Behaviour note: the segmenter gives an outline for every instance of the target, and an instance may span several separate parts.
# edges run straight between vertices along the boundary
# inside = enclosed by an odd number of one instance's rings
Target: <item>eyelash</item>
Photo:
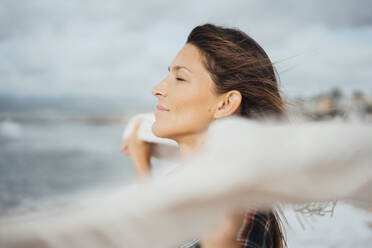
[[[176,80],[179,81],[185,81],[185,80],[179,77],[176,77]]]

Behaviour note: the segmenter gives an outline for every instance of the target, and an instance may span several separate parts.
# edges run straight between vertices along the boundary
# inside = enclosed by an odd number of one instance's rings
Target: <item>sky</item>
[[[51,0],[0,0],[0,94],[54,97],[68,95],[90,97],[126,98],[131,97],[140,101],[157,102],[150,90],[168,74],[167,68],[179,50],[183,47],[189,33],[193,27],[207,22],[230,27],[237,27],[251,36],[264,48],[274,63],[280,75],[280,87],[284,95],[291,97],[312,95],[327,91],[336,87],[346,94],[359,90],[372,95],[372,0],[348,0],[278,1],[273,0],[203,1],[131,1],[109,0],[105,1]]]

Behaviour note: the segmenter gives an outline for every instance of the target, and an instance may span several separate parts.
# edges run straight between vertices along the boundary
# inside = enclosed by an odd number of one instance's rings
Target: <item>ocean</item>
[[[1,215],[30,210],[41,207],[52,198],[62,200],[75,194],[117,184],[128,183],[136,179],[133,165],[130,158],[119,152],[121,144],[121,135],[123,128],[123,124],[119,123],[104,124],[88,123],[77,121],[44,121],[38,120],[19,122],[9,119],[5,119],[0,124],[0,203]]]

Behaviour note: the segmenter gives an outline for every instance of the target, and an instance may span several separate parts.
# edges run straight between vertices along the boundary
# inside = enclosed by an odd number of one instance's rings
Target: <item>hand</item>
[[[124,143],[120,149],[120,151],[131,157],[136,167],[137,172],[140,177],[149,173],[151,169],[150,161],[152,144],[148,142],[138,139],[137,134],[142,121],[140,118],[136,123],[132,132],[130,136]]]

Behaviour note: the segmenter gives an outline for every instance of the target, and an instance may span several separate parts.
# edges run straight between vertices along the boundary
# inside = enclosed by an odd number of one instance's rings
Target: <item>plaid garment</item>
[[[237,240],[241,245],[242,248],[275,248],[276,241],[275,224],[275,217],[272,211],[267,212],[256,210],[250,210],[245,213],[243,223],[237,235]],[[187,243],[183,244],[180,248],[202,248],[198,238]]]

